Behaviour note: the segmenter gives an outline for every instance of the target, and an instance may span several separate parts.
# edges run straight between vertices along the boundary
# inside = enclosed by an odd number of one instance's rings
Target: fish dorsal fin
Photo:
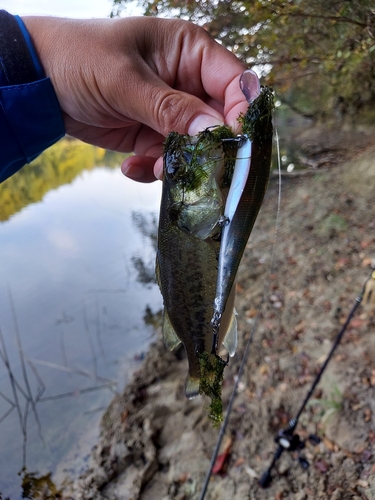
[[[178,337],[171,323],[168,315],[166,311],[164,309],[163,326],[162,330],[163,332],[163,337],[165,346],[171,351],[173,351],[181,342],[181,341]]]
[[[188,399],[192,399],[198,395],[199,395],[199,379],[191,376],[192,375],[188,375],[185,384],[185,394]]]
[[[233,313],[230,322],[229,326],[228,331],[223,341],[223,345],[228,352],[231,357],[233,357],[235,353],[237,346],[238,341],[237,328],[237,322],[236,317],[237,313],[235,309],[233,309]]]

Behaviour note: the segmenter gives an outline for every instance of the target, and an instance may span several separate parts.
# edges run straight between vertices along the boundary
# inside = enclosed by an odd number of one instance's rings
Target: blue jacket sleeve
[[[45,77],[31,41],[25,27],[20,19],[0,11],[0,140],[1,144],[0,167],[0,183],[4,180],[37,157],[40,153],[65,135],[65,130],[60,107],[50,79]],[[16,35],[22,37],[23,51],[28,50],[28,54],[20,53],[19,48],[12,43]],[[9,15],[13,21],[13,32],[9,37]],[[1,13],[6,18],[2,24]],[[26,68],[29,63],[31,68]]]

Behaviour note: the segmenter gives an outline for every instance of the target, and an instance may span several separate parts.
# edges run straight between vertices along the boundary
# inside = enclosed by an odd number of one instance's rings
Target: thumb
[[[197,134],[207,128],[215,126],[224,124],[223,118],[217,113],[218,118],[208,114],[199,114],[193,118],[188,127],[187,133],[192,136]]]
[[[131,118],[136,120],[148,126],[165,137],[172,131],[182,134],[187,134],[194,135],[208,127],[224,124],[223,116],[217,111],[197,97],[188,93],[181,91],[172,88],[157,77],[152,82],[143,80],[142,88],[134,89],[133,95],[135,99],[132,107]]]
[[[209,127],[220,125],[224,125],[224,119],[220,114],[197,97],[183,92],[169,88],[167,89],[159,89],[158,93],[157,104],[151,111],[152,128],[153,128],[166,137],[172,130],[181,134],[195,135],[199,132]]]

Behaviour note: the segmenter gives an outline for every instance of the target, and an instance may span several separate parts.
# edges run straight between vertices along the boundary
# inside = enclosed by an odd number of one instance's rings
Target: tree
[[[256,65],[265,77],[267,83],[274,86],[279,98],[302,112],[316,117],[336,110],[357,112],[362,106],[375,102],[375,0],[185,0],[137,0],[148,16],[167,15],[187,19],[200,25],[249,65]],[[114,14],[118,14],[130,0],[114,0]]]

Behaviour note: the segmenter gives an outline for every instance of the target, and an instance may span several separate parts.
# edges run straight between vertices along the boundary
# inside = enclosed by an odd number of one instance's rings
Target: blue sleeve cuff
[[[34,159],[43,151],[65,135],[65,130],[62,114],[59,103],[50,79],[46,77],[30,36],[20,16],[13,16],[4,10],[0,10],[0,143],[1,147],[0,164],[0,183],[17,171],[24,165]]]
[[[26,43],[36,71],[39,79],[45,78],[45,74],[38,57],[30,36],[27,30],[25,25],[22,20],[17,14],[14,17],[18,24]]]
[[[0,87],[0,132],[2,152],[0,156],[0,183],[12,175],[21,168],[24,164],[32,161],[43,151],[65,135],[65,129],[61,111],[52,83],[48,77],[34,82],[12,86]]]

